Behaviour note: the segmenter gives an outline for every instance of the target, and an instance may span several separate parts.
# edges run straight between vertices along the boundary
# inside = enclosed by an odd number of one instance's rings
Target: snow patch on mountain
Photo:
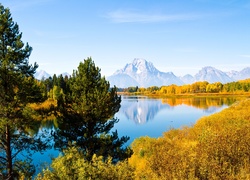
[[[50,77],[51,77],[51,75],[45,71],[43,70],[39,70],[41,71],[36,72],[34,76],[35,78],[39,80],[46,79]]]
[[[225,72],[222,72],[222,71],[210,66],[205,66],[207,67],[203,67],[194,77],[196,82],[197,81],[208,81],[210,83],[219,82],[223,83],[227,83],[232,81],[232,77],[231,79]]]

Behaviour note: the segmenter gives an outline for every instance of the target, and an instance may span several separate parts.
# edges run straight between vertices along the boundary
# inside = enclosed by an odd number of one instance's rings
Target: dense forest
[[[193,127],[184,127],[180,129],[172,129],[166,132],[159,138],[141,137],[135,140],[130,147],[123,146],[130,138],[125,136],[119,137],[117,131],[110,132],[114,125],[119,120],[113,116],[120,108],[121,98],[116,87],[111,87],[108,81],[101,75],[100,70],[91,58],[85,59],[70,76],[55,76],[39,81],[33,77],[38,67],[37,63],[29,64],[29,59],[32,49],[29,45],[22,42],[22,35],[17,24],[13,21],[9,9],[4,7],[0,3],[0,119],[0,179],[35,179],[39,180],[56,179],[70,180],[75,179],[178,179],[250,179],[250,100],[246,98],[219,113],[206,117],[201,118]],[[244,94],[250,91],[250,79],[241,81],[224,84],[218,83],[199,82],[189,85],[178,86],[172,85],[168,86],[144,88],[132,87],[121,90],[129,93],[161,95],[197,94],[201,93]],[[61,155],[53,159],[52,164],[45,168],[34,178],[35,168],[29,156],[36,151],[41,152],[52,147],[61,151]],[[39,127],[46,121],[52,121],[56,119],[57,124],[50,132],[42,131]],[[178,104],[178,100],[171,103]]]

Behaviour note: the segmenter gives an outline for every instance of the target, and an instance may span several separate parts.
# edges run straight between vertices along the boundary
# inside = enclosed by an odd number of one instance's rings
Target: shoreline
[[[219,96],[224,97],[228,96],[231,97],[235,96],[238,97],[246,97],[250,98],[250,92],[244,93],[197,93],[179,94],[163,94],[145,93],[135,93],[121,92],[117,92],[118,95],[135,96],[142,96],[153,97],[162,98],[160,97],[167,98],[185,97],[221,97]]]

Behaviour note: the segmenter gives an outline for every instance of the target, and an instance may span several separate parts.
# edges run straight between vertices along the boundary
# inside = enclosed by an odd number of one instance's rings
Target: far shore
[[[177,97],[221,97],[230,96],[245,97],[249,97],[250,99],[250,92],[246,92],[242,93],[239,92],[235,93],[195,93],[177,94],[170,94],[146,93],[135,92],[131,93],[127,92],[117,92],[118,95],[134,96],[136,95],[140,96],[141,95],[151,97],[156,97],[161,98],[161,97],[165,98],[170,97],[168,98]]]

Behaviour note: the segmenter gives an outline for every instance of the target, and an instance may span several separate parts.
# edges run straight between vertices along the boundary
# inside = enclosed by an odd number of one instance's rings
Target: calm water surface
[[[162,135],[162,133],[172,128],[180,128],[184,126],[190,126],[194,124],[197,120],[203,116],[207,116],[213,113],[216,113],[229,106],[237,100],[233,98],[176,98],[154,99],[143,96],[123,96],[120,111],[116,115],[116,117],[121,120],[115,125],[114,129],[117,129],[120,136],[126,136],[126,135],[130,137],[128,144],[131,144],[135,138],[142,136],[158,137]]]
[[[199,98],[174,98],[156,99],[150,98],[143,96],[123,96],[120,111],[115,115],[120,121],[114,126],[114,130],[117,129],[119,136],[129,136],[130,138],[127,144],[128,146],[132,143],[134,139],[142,136],[157,137],[161,136],[163,132],[167,131],[171,128],[180,128],[184,126],[190,126],[194,124],[197,120],[203,116],[207,116],[213,113],[218,112],[227,107],[237,100],[236,98],[205,98],[207,97]],[[39,171],[39,166],[45,163],[49,164],[51,161],[51,157],[57,157],[60,152],[50,149],[42,154],[40,153],[35,153],[33,156],[34,162],[37,166]]]

